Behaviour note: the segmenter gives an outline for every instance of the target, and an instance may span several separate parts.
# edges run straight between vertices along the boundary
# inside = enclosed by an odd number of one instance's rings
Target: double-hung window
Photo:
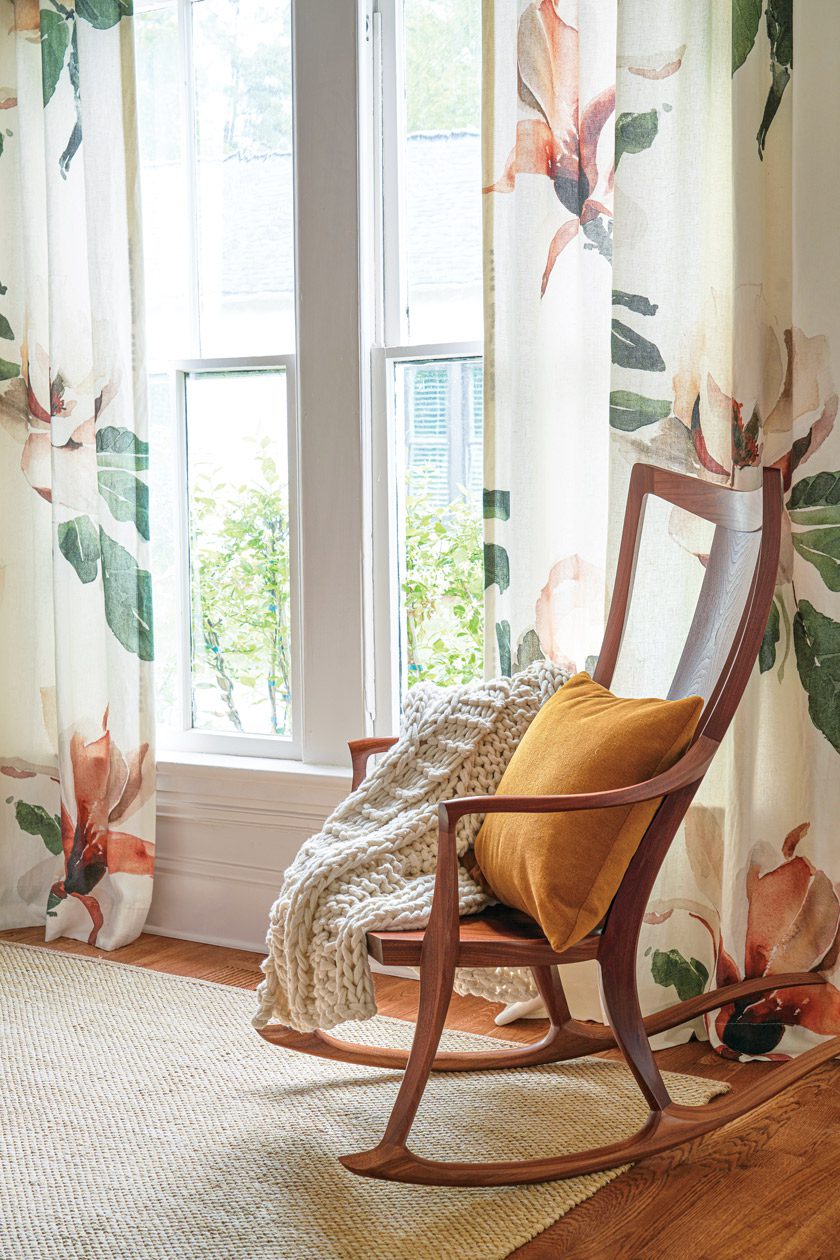
[[[289,1],[269,4],[264,0],[148,0],[136,14],[147,310],[146,321],[155,500],[154,564],[158,636],[157,707],[166,745],[196,751],[266,752],[292,757],[300,753],[300,680],[296,440],[291,7]]]
[[[390,642],[378,655],[390,661],[389,692],[380,687],[379,709],[392,710],[407,686],[424,679],[446,684],[481,676],[483,665],[481,509],[483,461],[481,189],[481,0],[378,0],[374,20],[375,125],[379,163],[377,190],[381,281],[372,369],[374,388],[373,425],[382,452],[389,448],[390,488],[394,498],[390,529],[380,529],[380,586],[388,571],[398,573],[391,600],[378,610],[390,618]]]
[[[480,508],[482,475],[480,100],[480,0],[312,0],[141,0],[136,19],[146,287],[145,327],[152,437],[153,541],[157,636],[157,705],[162,747],[176,753],[235,753],[337,763],[345,737],[393,728],[404,689],[419,677],[450,683],[482,673]]]

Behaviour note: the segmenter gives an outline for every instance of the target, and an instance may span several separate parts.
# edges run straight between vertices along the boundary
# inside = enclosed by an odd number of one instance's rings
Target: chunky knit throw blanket
[[[377,1012],[365,937],[370,929],[412,930],[429,923],[437,849],[437,803],[459,796],[494,793],[508,761],[538,709],[565,681],[569,673],[544,660],[513,676],[447,689],[420,683],[407,695],[400,738],[369,776],[328,818],[321,832],[306,841],[285,874],[281,892],[271,911],[256,1027],[275,1020],[301,1031],[328,1029],[345,1020],[368,1018]],[[456,980],[457,990],[508,1002],[534,995],[531,973],[521,969],[461,969]],[[463,864],[459,869],[460,913],[478,913],[492,900]],[[482,820],[478,815],[460,819],[456,836],[459,858],[471,847]]]

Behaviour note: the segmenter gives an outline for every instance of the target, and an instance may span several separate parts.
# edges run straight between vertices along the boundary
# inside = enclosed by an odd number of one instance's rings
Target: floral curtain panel
[[[141,930],[151,896],[154,830],[152,627],[144,376],[137,339],[140,256],[130,0],[76,0],[75,7],[52,0],[0,0],[0,545],[0,677],[4,701],[0,717],[0,926],[46,925],[47,938],[66,935],[112,950]]]
[[[644,1003],[652,1011],[718,983],[785,970],[820,970],[829,984],[776,993],[707,1018],[707,1034],[725,1056],[795,1054],[819,1034],[840,1033],[838,958],[840,847],[840,432],[835,425],[840,370],[840,260],[836,222],[840,141],[840,87],[830,59],[840,40],[840,10],[828,0],[680,0],[673,3],[493,0],[486,35],[486,232],[488,267],[487,603],[497,640],[489,668],[515,669],[538,653],[582,666],[598,649],[600,612],[614,561],[630,468],[639,459],[743,488],[755,486],[762,463],[783,468],[787,511],[777,591],[758,666],[729,738],[665,866],[650,906],[639,956]],[[654,581],[641,589],[616,689],[664,694],[703,570],[704,538],[678,513],[666,509],[643,544],[642,565]]]

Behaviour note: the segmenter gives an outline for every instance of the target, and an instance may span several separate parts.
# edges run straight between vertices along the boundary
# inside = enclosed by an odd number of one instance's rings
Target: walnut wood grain
[[[350,752],[352,771],[351,791],[355,790],[366,777],[368,763],[371,756],[385,752],[397,742],[397,737],[369,737],[349,741],[348,746]]]

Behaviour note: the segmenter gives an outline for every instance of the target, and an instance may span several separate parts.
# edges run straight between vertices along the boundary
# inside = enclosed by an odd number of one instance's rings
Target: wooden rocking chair
[[[639,463],[632,470],[613,598],[593,680],[610,687],[628,611],[646,497],[652,494],[716,525],[699,599],[668,698],[701,694],[706,701],[691,748],[669,771],[634,786],[588,794],[529,797],[489,796],[457,799],[441,804],[435,890],[429,925],[424,931],[368,933],[368,952],[382,964],[420,967],[420,1000],[411,1052],[345,1043],[319,1031],[303,1035],[280,1025],[266,1026],[260,1034],[274,1044],[349,1063],[406,1070],[381,1143],[372,1150],[341,1157],[341,1164],[356,1174],[391,1180],[436,1185],[486,1186],[555,1180],[632,1162],[703,1135],[750,1111],[840,1052],[840,1037],[832,1038],[768,1072],[766,1078],[697,1108],[672,1102],[647,1038],[732,1002],[787,987],[825,982],[813,972],[770,975],[719,987],[643,1018],[637,993],[636,958],[640,928],[656,874],[731,721],[755,663],[771,606],[779,557],[782,504],[781,476],[777,469],[764,469],[762,489],[744,493]],[[618,1046],[650,1109],[646,1123],[631,1139],[577,1153],[522,1161],[482,1162],[437,1161],[417,1157],[406,1144],[430,1071],[492,1070],[552,1063]],[[569,811],[628,805],[661,797],[660,804],[628,868],[600,930],[556,954],[535,921],[499,905],[471,918],[459,919],[455,830],[458,819],[468,814]],[[457,967],[530,967],[550,1017],[548,1034],[531,1045],[470,1053],[437,1053]],[[610,1026],[575,1021],[570,1015],[556,966],[594,959],[599,962],[603,1002]],[[355,787],[364,779],[368,757],[393,745],[393,739],[364,739],[350,743]]]

